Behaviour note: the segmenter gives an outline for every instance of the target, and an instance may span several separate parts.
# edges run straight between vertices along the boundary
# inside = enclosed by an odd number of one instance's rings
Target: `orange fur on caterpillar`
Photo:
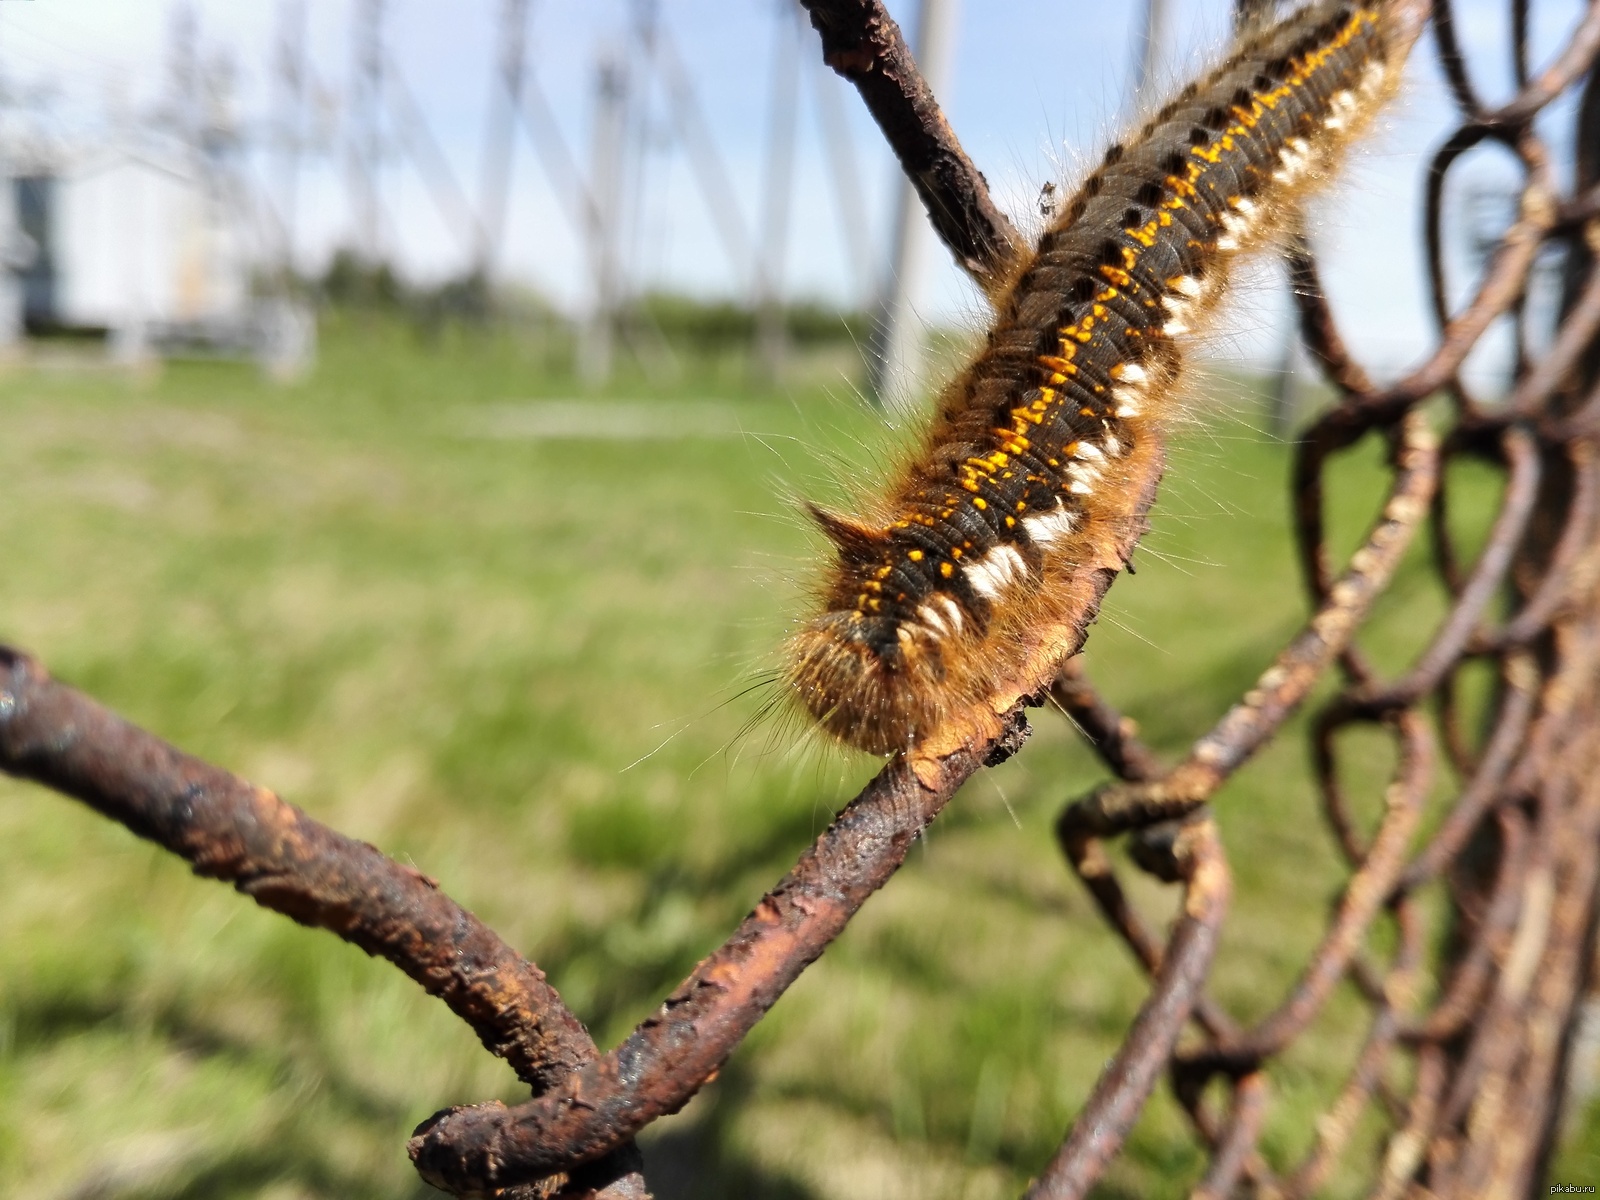
[[[995,728],[998,714],[1045,687],[1081,642],[1107,578],[1125,563],[1161,469],[1163,429],[1173,415],[1184,349],[1224,291],[1234,259],[1282,234],[1288,211],[1322,178],[1392,90],[1401,65],[1381,0],[1319,0],[1280,22],[1246,34],[1226,61],[1180,93],[1123,144],[1113,145],[997,299],[997,318],[975,360],[942,392],[936,418],[882,497],[861,520],[811,510],[838,553],[819,590],[822,610],[789,639],[788,685],[823,729],[848,744],[876,754],[913,749],[929,754]]]

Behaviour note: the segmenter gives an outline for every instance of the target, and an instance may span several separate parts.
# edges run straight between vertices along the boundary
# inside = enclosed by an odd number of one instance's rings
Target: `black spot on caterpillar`
[[[823,611],[790,638],[788,680],[793,691],[826,732],[872,753],[943,747],[994,725],[997,715],[1044,686],[1082,642],[1093,606],[1091,574],[1121,568],[1160,463],[1163,423],[1170,418],[1185,343],[1223,291],[1232,259],[1280,234],[1285,214],[1333,163],[1391,90],[1400,67],[1381,0],[1322,0],[1271,26],[1246,34],[1229,58],[1154,114],[1135,135],[1111,147],[1015,273],[981,352],[942,393],[935,421],[867,520],[810,510],[838,554],[819,591]]]

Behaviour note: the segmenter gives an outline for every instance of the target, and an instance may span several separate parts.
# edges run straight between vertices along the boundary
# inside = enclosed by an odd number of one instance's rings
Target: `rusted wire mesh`
[[[1496,109],[1480,100],[1459,50],[1448,0],[1393,0],[1393,11],[1414,33],[1426,21],[1462,117],[1428,167],[1427,262],[1440,329],[1437,345],[1395,384],[1377,388],[1344,341],[1304,241],[1288,250],[1305,343],[1340,396],[1298,442],[1292,503],[1311,616],[1255,684],[1177,765],[1166,768],[1073,665],[1053,691],[1120,780],[1067,807],[1057,828],[1068,861],[1153,981],[1149,997],[1059,1150],[1026,1194],[1037,1199],[1085,1195],[1166,1073],[1211,1163],[1194,1196],[1307,1195],[1320,1189],[1364,1120],[1384,1126],[1374,1197],[1527,1195],[1553,1144],[1568,1049],[1594,939],[1600,840],[1600,558],[1594,440],[1600,433],[1600,82],[1590,68],[1600,42],[1600,4],[1590,6],[1562,55],[1538,76],[1528,69],[1528,0],[1510,0],[1517,95]],[[0,649],[0,768],[75,796],[271,908],[384,956],[449,1005],[534,1091],[532,1101],[448,1110],[420,1129],[410,1148],[422,1176],[456,1195],[641,1197],[648,1194],[631,1138],[652,1120],[681,1108],[879,886],[964,781],[1018,749],[1027,727],[1018,711],[1002,737],[934,761],[896,758],[841,814],[723,945],[618,1047],[603,1056],[539,971],[423,877],[223,771],[185,755],[59,683],[23,653]],[[1313,768],[1332,847],[1349,876],[1294,986],[1263,1021],[1242,1026],[1204,988],[1231,891],[1224,833],[1206,803],[1326,679],[1338,685],[1309,724]],[[897,29],[876,0],[805,0],[831,66],[855,81],[960,263],[982,283],[997,278],[1018,243],[918,75]],[[1269,1166],[1257,1145],[1273,1100],[1273,1069],[1343,984],[1353,985],[1370,1011],[1365,1038],[1303,1161]],[[1467,306],[1450,313],[1443,278],[1444,181],[1470,148],[1499,143],[1523,166],[1518,209]],[[1451,605],[1398,679],[1385,678],[1355,644],[1372,605],[1425,525]],[[1330,463],[1368,437],[1388,446],[1388,491],[1376,522],[1348,561],[1335,560],[1323,531],[1323,480]],[[1465,457],[1489,463],[1506,477],[1498,514],[1474,563],[1461,563],[1448,530],[1450,462]],[[1353,726],[1372,726],[1393,742],[1396,765],[1373,828],[1363,828],[1339,742]],[[1475,398],[1459,377],[1465,356],[1499,318],[1516,326],[1517,380],[1504,400]],[[1565,248],[1565,294],[1552,347],[1536,360],[1528,351],[1526,298],[1536,257],[1550,244]],[[1125,835],[1136,867],[1183,889],[1178,918],[1162,933],[1133,907],[1106,841]],[[1565,192],[1534,117],[1580,87],[1573,190]],[[1471,670],[1493,675],[1486,702],[1468,702],[1462,684]]]

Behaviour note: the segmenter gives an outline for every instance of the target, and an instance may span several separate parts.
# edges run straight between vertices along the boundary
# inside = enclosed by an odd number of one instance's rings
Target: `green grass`
[[[834,363],[774,394],[753,391],[736,361],[694,365],[669,386],[623,379],[612,395],[717,436],[538,440],[476,436],[517,421],[508,404],[577,394],[543,347],[455,331],[428,347],[397,327],[343,322],[330,327],[315,377],[285,389],[234,365],[175,365],[151,380],[84,371],[20,370],[0,380],[0,637],[36,652],[62,677],[185,748],[275,789],[323,820],[425,870],[541,964],[604,1046],[618,1039],[731,928],[876,766],[817,746],[791,724],[752,724],[771,692],[757,686],[799,598],[815,540],[795,517],[794,495],[840,496],[897,438],[858,404]],[[259,909],[70,801],[0,780],[0,1195],[52,1196],[100,1177],[141,1198],[423,1196],[402,1149],[412,1126],[443,1105],[519,1095],[515,1080],[448,1013],[388,966]],[[1026,752],[965,790],[897,877],[775,1009],[701,1098],[648,1133],[645,1152],[661,1197],[1011,1197],[1047,1159],[1146,989],[1059,859],[1048,830],[1062,803],[1104,777],[1063,721],[1042,712]],[[1304,615],[1285,528],[1287,454],[1236,418],[1185,433],[1136,577],[1120,581],[1089,644],[1090,670],[1163,752],[1175,753],[1217,718]],[[1241,774],[1218,803],[1239,886],[1213,987],[1242,1016],[1265,1013],[1296,974],[1342,878],[1303,774],[1304,741],[1288,737]],[[1364,1011],[1345,994],[1276,1070],[1267,1151],[1279,1163],[1310,1144],[1312,1121],[1340,1087]],[[1160,1093],[1100,1193],[1108,1197],[1178,1195],[1200,1165],[1176,1106]],[[1443,601],[1414,552],[1365,642],[1377,661],[1398,670]],[[1374,511],[1379,454],[1371,445],[1339,466],[1331,506],[1336,542],[1347,548]],[[1349,739],[1353,774],[1375,785],[1389,760],[1381,741]],[[1479,530],[1495,498],[1488,480],[1467,481],[1457,519]],[[1593,1119],[1567,1155],[1574,1172],[1595,1163]],[[1346,1195],[1370,1164],[1370,1139],[1330,1195]],[[1172,893],[1140,882],[1139,899],[1166,913]],[[1214,386],[1249,410],[1239,383]]]

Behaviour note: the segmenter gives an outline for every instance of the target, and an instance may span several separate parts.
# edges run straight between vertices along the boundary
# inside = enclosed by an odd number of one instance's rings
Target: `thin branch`
[[[1586,440],[1576,440],[1566,445],[1567,464],[1574,479],[1573,494],[1563,530],[1551,557],[1548,571],[1525,605],[1501,630],[1479,630],[1468,649],[1473,654],[1487,654],[1523,646],[1545,631],[1560,609],[1569,603],[1585,572],[1591,577],[1599,566],[1593,546],[1593,530],[1600,508],[1600,468],[1596,463],[1593,446]]]
[[[1422,697],[1432,692],[1464,649],[1494,596],[1503,590],[1506,574],[1534,511],[1543,468],[1531,435],[1514,427],[1506,432],[1503,446],[1510,473],[1502,505],[1487,542],[1470,577],[1449,614],[1415,664],[1403,678],[1388,686],[1363,686],[1340,698],[1336,711],[1371,714],[1416,703]]]
[[[1235,1082],[1232,1110],[1215,1148],[1212,1164],[1202,1182],[1191,1195],[1190,1200],[1228,1200],[1236,1194],[1236,1186],[1260,1135],[1267,1111],[1267,1080],[1264,1073],[1253,1071]]]
[[[1530,174],[1520,198],[1520,213],[1500,241],[1474,297],[1467,307],[1445,322],[1439,345],[1425,361],[1387,388],[1357,396],[1327,412],[1306,434],[1326,452],[1349,445],[1369,429],[1391,422],[1412,405],[1450,384],[1468,355],[1492,323],[1506,312],[1523,292],[1542,243],[1560,217],[1559,200],[1547,152],[1537,138],[1525,131],[1514,145]],[[1441,220],[1443,177],[1465,151],[1491,135],[1490,131],[1470,125],[1457,133],[1438,153],[1429,174],[1427,230],[1433,289],[1439,314],[1443,319],[1442,244]]]
[[[745,1035],[838,934],[864,902],[894,874],[919,836],[961,785],[998,751],[1006,755],[1019,745],[1027,727],[1018,710],[1001,740],[959,750],[937,761],[896,757],[838,817],[732,935],[614,1051],[577,1072],[558,1091],[517,1107],[493,1104],[445,1110],[420,1127],[409,1148],[422,1177],[447,1190],[470,1193],[505,1187],[605,1153],[660,1116],[677,1111],[714,1076]]]
[[[1198,741],[1185,761],[1157,781],[1104,787],[1065,811],[1060,824],[1066,837],[1077,831],[1104,836],[1186,815],[1205,802],[1220,784],[1272,737],[1301,703],[1331,662],[1343,652],[1378,593],[1386,586],[1423,517],[1438,478],[1438,443],[1420,412],[1407,416],[1397,456],[1395,481],[1377,522],[1317,612],[1256,682],[1256,686]]]
[[[537,1094],[551,1088],[598,1054],[593,1041],[540,971],[418,871],[394,862],[371,846],[338,834],[267,791],[175,748],[50,677],[36,659],[0,645],[0,771],[65,792],[190,862],[197,874],[231,883],[258,903],[310,927],[325,929],[398,967],[470,1025],[488,1050],[505,1060]],[[615,1187],[602,1194],[619,1199],[644,1195],[631,1150],[624,1149]]]
[[[1570,378],[1586,352],[1591,350],[1600,327],[1600,273],[1594,271],[1565,318],[1555,341],[1516,388],[1506,407],[1519,414],[1532,414],[1554,394],[1570,384]],[[1584,414],[1574,414],[1574,421],[1581,422]]]
[[[1466,73],[1466,68],[1457,37],[1452,0],[1433,0],[1434,31],[1440,65],[1463,115],[1472,118],[1479,116],[1483,107]]]
[[[878,0],[801,0],[821,38],[824,61],[838,74],[853,83],[899,161],[906,178],[916,187],[937,234],[961,266],[993,296],[1025,248],[1022,237],[991,197],[987,182],[965,153],[923,77],[897,25]]]
[[[1369,375],[1354,358],[1340,332],[1327,300],[1314,253],[1302,227],[1297,227],[1290,237],[1285,256],[1292,295],[1298,308],[1300,331],[1304,344],[1335,384],[1346,393],[1367,394],[1374,389]]]
[[[1180,1057],[1181,1070],[1205,1073],[1222,1070],[1234,1075],[1257,1068],[1265,1058],[1277,1054],[1304,1030],[1344,975],[1372,921],[1385,904],[1405,864],[1405,854],[1421,816],[1422,806],[1433,781],[1434,753],[1431,738],[1420,715],[1410,711],[1399,718],[1400,762],[1396,777],[1384,795],[1385,815],[1370,852],[1342,893],[1331,924],[1284,1003],[1248,1033],[1224,1045]]]
[[[440,890],[434,880],[318,823],[272,793],[170,746],[49,676],[39,662],[13,649],[0,646],[0,770],[65,792],[190,862],[198,875],[233,883],[240,892],[304,925],[329,930],[371,954],[385,958],[451,1007],[529,1086],[543,1092],[595,1055],[594,1043],[539,970]]]
[[[1064,666],[1051,687],[1051,697],[1111,769],[1123,780],[1140,781],[1155,779],[1163,773],[1159,758],[1139,737],[1136,723],[1118,711],[1104,699],[1084,673],[1081,658],[1073,658]]]
[[[1582,19],[1555,61],[1522,89],[1512,101],[1484,117],[1486,123],[1503,126],[1519,125],[1528,121],[1587,72],[1600,50],[1600,7],[1591,0]]]
[[[1124,1142],[1168,1060],[1193,1007],[1208,972],[1231,893],[1231,877],[1214,823],[1208,818],[1192,822],[1179,833],[1173,847],[1176,872],[1185,882],[1184,899],[1153,989],[1110,1064],[1106,1067],[1060,1150],[1025,1194],[1024,1200],[1065,1200],[1085,1196]]]

